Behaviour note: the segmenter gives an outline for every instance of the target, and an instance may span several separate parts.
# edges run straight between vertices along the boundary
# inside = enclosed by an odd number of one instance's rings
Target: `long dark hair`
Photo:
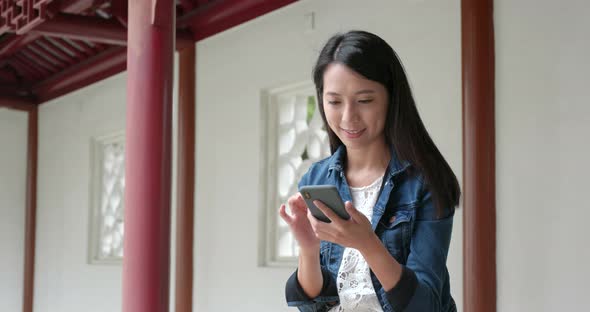
[[[374,34],[363,31],[350,31],[343,34],[337,34],[330,38],[321,51],[313,71],[313,77],[316,88],[319,110],[329,135],[330,147],[333,154],[342,143],[328,125],[323,107],[323,79],[324,71],[330,63],[341,63],[368,79],[382,84],[388,92],[389,101],[384,131],[387,143],[391,146],[399,159],[407,161],[423,174],[426,184],[430,187],[439,216],[443,210],[453,208],[458,205],[461,192],[456,176],[428,134],[418,113],[415,103],[403,66],[394,50],[382,39]]]

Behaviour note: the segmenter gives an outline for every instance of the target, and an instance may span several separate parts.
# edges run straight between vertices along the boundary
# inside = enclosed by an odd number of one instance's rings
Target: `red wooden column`
[[[194,202],[195,150],[195,44],[179,52],[179,91],[178,130],[178,143],[177,198],[176,237],[175,312],[192,312],[193,268]]]
[[[37,187],[38,130],[38,109],[35,105],[28,110],[28,131],[27,154],[26,198],[25,223],[24,277],[23,292],[23,312],[33,312],[34,284],[34,280],[36,228]]]
[[[495,68],[493,10],[493,0],[462,0],[462,51],[463,95],[463,150],[464,238],[463,242],[464,260],[464,312],[489,312],[496,311],[496,218],[495,195],[495,139],[494,98],[495,86],[494,82]]]
[[[166,312],[169,308],[170,219],[171,167],[171,132],[173,53],[175,30],[173,26],[175,22],[174,5],[172,0],[129,1],[127,61],[128,80],[127,85],[126,142],[125,232],[123,270],[123,312]]]

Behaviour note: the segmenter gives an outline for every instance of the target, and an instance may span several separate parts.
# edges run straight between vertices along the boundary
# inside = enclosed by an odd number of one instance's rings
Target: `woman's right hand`
[[[287,214],[285,205],[283,203],[280,208],[280,217],[286,222],[302,250],[309,251],[314,251],[319,250],[320,242],[312,228],[311,224],[308,218],[308,208],[300,193],[296,193],[287,200],[292,214]]]

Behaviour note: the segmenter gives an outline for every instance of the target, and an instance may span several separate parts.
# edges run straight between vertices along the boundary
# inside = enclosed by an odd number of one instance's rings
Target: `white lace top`
[[[358,250],[350,248],[345,248],[337,279],[338,294],[341,302],[329,310],[331,312],[350,311],[361,312],[383,312],[371,281],[369,266]],[[383,177],[364,187],[350,187],[354,207],[361,212],[371,221],[373,210],[378,198],[379,192]]]

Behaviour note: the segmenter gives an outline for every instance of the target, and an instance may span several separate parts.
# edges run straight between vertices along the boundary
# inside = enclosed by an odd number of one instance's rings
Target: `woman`
[[[320,112],[328,132],[332,156],[313,164],[298,186],[328,184],[336,185],[351,219],[341,219],[320,201],[314,202],[332,222],[326,223],[314,219],[299,193],[288,199],[290,214],[282,204],[279,213],[289,226],[299,245],[299,267],[286,283],[287,304],[304,311],[456,311],[455,303],[450,293],[449,278],[446,262],[451,235],[454,212],[460,197],[460,189],[456,177],[428,134],[418,114],[402,64],[391,47],[380,37],[364,31],[352,31],[332,36],[322,49],[313,72]]]

